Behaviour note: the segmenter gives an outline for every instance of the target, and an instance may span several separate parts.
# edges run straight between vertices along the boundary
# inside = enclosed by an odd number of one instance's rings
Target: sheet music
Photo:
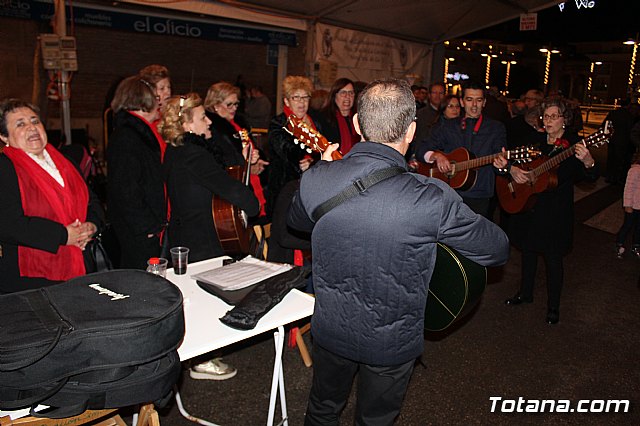
[[[248,255],[247,257],[237,262],[196,274],[192,275],[191,278],[216,286],[226,291],[238,290],[250,286],[270,277],[280,274],[291,269],[291,265],[263,261]]]

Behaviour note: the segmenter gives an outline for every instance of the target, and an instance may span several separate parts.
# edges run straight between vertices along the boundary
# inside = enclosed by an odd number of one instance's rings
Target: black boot
[[[505,304],[511,306],[519,305],[525,303],[532,303],[534,298],[530,297],[524,297],[519,291],[515,296],[506,300],[505,299]]]
[[[559,321],[559,310],[556,308],[549,308],[547,314],[546,318],[546,322],[551,325],[557,324]]]

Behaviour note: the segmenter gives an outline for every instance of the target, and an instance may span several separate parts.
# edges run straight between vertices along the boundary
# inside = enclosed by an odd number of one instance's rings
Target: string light
[[[629,90],[631,90],[633,84],[635,67],[638,43],[636,42],[634,45],[633,50],[630,67],[629,80],[628,79]]]

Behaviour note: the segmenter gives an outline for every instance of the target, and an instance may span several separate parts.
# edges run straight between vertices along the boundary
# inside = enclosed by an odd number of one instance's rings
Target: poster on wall
[[[327,63],[333,63],[337,70],[335,74],[339,77],[346,77],[356,81],[371,81],[375,79],[388,77],[405,78],[411,77],[416,84],[424,84],[431,61],[432,49],[430,45],[415,43],[393,38],[317,23],[315,35],[314,63],[323,64],[325,69]],[[319,85],[326,88],[332,84],[317,76]]]

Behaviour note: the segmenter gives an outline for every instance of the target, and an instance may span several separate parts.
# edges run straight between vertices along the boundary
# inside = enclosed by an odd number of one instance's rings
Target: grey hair
[[[371,82],[360,94],[358,100],[358,124],[365,140],[382,143],[400,143],[407,132],[410,125],[415,119],[416,108],[415,99],[408,83],[403,80],[390,78]]]

